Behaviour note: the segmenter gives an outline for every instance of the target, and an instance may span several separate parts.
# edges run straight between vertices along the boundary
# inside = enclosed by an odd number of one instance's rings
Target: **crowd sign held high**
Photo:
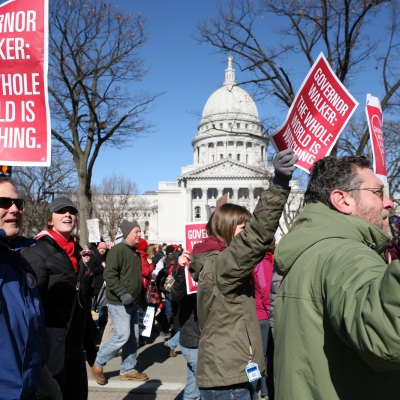
[[[48,39],[48,0],[14,0],[0,4],[0,163],[12,166],[49,166],[51,162],[51,133],[47,91],[47,61]]]
[[[385,186],[388,194],[389,192],[386,164],[386,159],[384,143],[383,126],[383,116],[379,99],[367,93],[366,104],[366,115],[369,129],[373,159],[373,166],[375,174],[379,177]]]
[[[299,158],[296,165],[307,173],[315,162],[329,154],[343,129],[358,105],[358,103],[346,89],[333,72],[323,54],[321,53],[306,77],[290,108],[286,119],[282,126],[270,137],[277,152],[287,148],[292,148]]]

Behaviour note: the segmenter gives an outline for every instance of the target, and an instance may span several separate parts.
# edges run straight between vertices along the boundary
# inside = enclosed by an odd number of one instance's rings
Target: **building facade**
[[[267,157],[268,139],[265,135],[256,105],[250,95],[236,84],[235,71],[232,66],[232,57],[229,57],[223,85],[209,97],[204,107],[197,133],[192,142],[193,150],[193,164],[182,168],[181,173],[176,182],[159,182],[158,189],[139,196],[132,196],[132,203],[139,200],[146,205],[143,212],[136,211],[128,212],[125,217],[129,219],[138,219],[148,243],[184,243],[184,228],[186,223],[207,221],[210,209],[215,207],[217,199],[226,194],[229,201],[243,206],[253,211],[261,192],[268,187],[273,168],[268,164]]]

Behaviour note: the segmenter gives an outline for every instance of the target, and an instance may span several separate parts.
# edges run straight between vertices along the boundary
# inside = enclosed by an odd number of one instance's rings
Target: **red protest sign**
[[[207,235],[206,228],[207,222],[201,222],[197,223],[191,223],[185,224],[185,248],[191,253],[192,253],[194,245],[197,243],[203,242],[206,237],[207,239]]]
[[[197,287],[198,285],[196,281],[194,281],[189,271],[189,266],[185,266],[185,270],[186,288],[188,296],[190,294],[198,293],[197,292]]]
[[[15,166],[19,165],[34,166],[49,166],[51,161],[51,133],[47,91],[48,45],[48,0],[11,0],[0,5],[0,164]]]
[[[322,53],[317,59],[306,77],[291,106],[284,124],[270,137],[277,152],[291,147],[299,157],[296,165],[307,173],[315,162],[329,154],[346,124],[358,105],[358,103],[347,90],[335,75]]]
[[[373,155],[373,163],[374,171],[382,180],[385,185],[387,185],[387,178],[386,161],[383,132],[383,117],[380,102],[378,98],[371,95],[372,94],[367,94],[366,105],[366,112],[371,140],[371,144]]]
[[[192,253],[194,245],[204,241],[204,239],[208,237],[206,229],[207,222],[201,222],[197,223],[191,223],[185,224],[185,249]],[[197,284],[190,275],[188,266],[185,266],[185,273],[187,294],[192,294],[197,292]]]

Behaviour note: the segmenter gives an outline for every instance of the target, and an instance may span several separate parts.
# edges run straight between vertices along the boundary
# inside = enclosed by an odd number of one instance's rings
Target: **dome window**
[[[220,123],[219,126],[220,129],[223,129],[223,123]]]
[[[201,210],[200,206],[196,206],[194,210],[195,212],[194,211],[195,217],[196,219],[200,219],[201,217]]]
[[[240,160],[241,155],[239,154],[237,154],[237,161],[241,161]]]
[[[238,130],[239,128],[240,130],[240,123],[238,123],[236,125]]]

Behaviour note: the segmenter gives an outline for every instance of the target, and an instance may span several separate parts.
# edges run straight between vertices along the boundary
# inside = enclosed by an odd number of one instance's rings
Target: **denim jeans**
[[[183,400],[193,400],[200,397],[200,393],[199,389],[196,384],[197,361],[198,355],[198,348],[187,348],[181,345],[181,350],[183,355],[186,360],[187,364],[187,377],[185,386],[183,394]]]
[[[201,400],[251,400],[250,388],[248,384],[244,384],[242,385],[237,385],[230,387],[223,388],[205,389],[200,389],[201,396]]]
[[[268,336],[270,323],[269,320],[259,320],[259,323],[261,332],[263,352],[265,363],[267,366],[267,357],[266,357],[268,345]],[[253,391],[252,396],[252,400],[257,400],[258,398],[257,389],[260,384],[260,392],[261,396],[268,396],[267,381],[267,376],[262,376],[259,380],[252,382]],[[260,371],[263,366],[259,366]]]
[[[180,332],[181,331],[177,331],[174,336],[173,336],[168,340],[169,348],[173,350],[175,350],[175,348],[179,346]]]
[[[116,355],[120,348],[122,348],[122,357],[120,369],[120,375],[127,374],[135,369],[139,337],[138,313],[138,309],[137,305],[128,305],[128,306],[108,304],[108,310],[110,314],[114,329],[114,333],[104,344],[99,350],[95,363],[95,365],[103,367],[106,363]]]

